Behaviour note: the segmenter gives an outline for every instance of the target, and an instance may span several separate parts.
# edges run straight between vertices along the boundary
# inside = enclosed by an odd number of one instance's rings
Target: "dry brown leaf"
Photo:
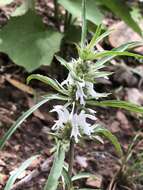
[[[31,95],[34,95],[35,94],[33,88],[30,87],[25,84],[24,84],[21,82],[15,79],[13,79],[9,76],[11,75],[6,75],[5,78],[10,84],[22,91],[27,93]]]

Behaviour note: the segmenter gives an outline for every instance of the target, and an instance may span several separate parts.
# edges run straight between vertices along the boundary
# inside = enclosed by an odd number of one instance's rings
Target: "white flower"
[[[94,90],[94,84],[91,82],[86,82],[86,84],[87,94],[92,98],[98,99],[104,97],[106,97],[110,94],[106,93],[99,93]]]
[[[53,130],[57,130],[64,127],[64,124],[68,123],[68,122],[70,115],[69,111],[63,106],[59,105],[53,107],[55,108],[50,111],[53,112],[57,112],[58,116],[59,119],[55,121],[55,123],[53,127],[52,128]]]
[[[64,126],[68,123],[70,123],[72,128],[71,131],[71,137],[74,137],[76,143],[77,143],[80,136],[84,134],[90,136],[94,132],[94,128],[91,124],[87,122],[87,119],[90,119],[94,121],[96,120],[96,117],[94,115],[90,114],[86,114],[85,111],[82,110],[79,114],[75,113],[74,112],[74,105],[70,114],[68,110],[65,106],[57,105],[57,107],[56,105],[52,111],[53,112],[57,112],[58,116],[58,120],[56,120],[54,126],[51,128],[54,130],[59,130],[60,128],[64,129]],[[93,109],[92,112],[93,113],[94,113]]]
[[[85,82],[76,82],[76,88],[77,86],[76,95],[76,100],[78,101],[79,100],[81,105],[85,105],[85,100],[86,96],[84,92]]]

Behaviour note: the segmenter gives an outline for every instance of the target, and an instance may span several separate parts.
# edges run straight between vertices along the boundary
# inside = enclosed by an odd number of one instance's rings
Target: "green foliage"
[[[56,190],[58,185],[58,181],[61,175],[63,169],[65,156],[65,152],[66,148],[65,145],[60,142],[58,142],[57,149],[57,151],[55,155],[55,159],[53,163],[53,165],[50,172],[48,179],[44,188],[44,190]]]
[[[93,106],[106,107],[121,108],[129,111],[143,114],[143,107],[141,106],[136,105],[132,103],[125,101],[114,100],[98,101],[90,100],[86,102],[88,103],[86,104]]]
[[[14,171],[13,172],[8,181],[7,182],[6,186],[5,186],[4,190],[11,190],[13,186],[13,185],[19,176],[20,175],[24,172],[22,171],[25,171],[37,157],[38,156],[34,156],[25,161],[24,162],[19,168]]]
[[[24,67],[28,71],[30,72],[38,68],[39,66],[44,65],[50,65],[51,62],[55,53],[59,50],[62,37],[62,35],[58,32],[50,28],[47,30],[44,26],[40,17],[38,16],[33,12],[28,12],[28,13],[22,16],[12,18],[8,23],[0,32],[0,51],[3,52],[7,53],[14,62],[19,65]]]
[[[0,149],[4,147],[2,146],[4,146],[6,142],[17,129],[31,114],[41,106],[47,102],[51,100],[68,100],[62,96],[54,94],[52,94],[50,95],[45,96],[42,100],[27,111],[20,117],[18,119],[5,134],[0,140]]]
[[[105,128],[101,127],[96,127],[95,130],[95,134],[99,135],[103,135],[105,137],[113,144],[118,155],[121,157],[123,156],[123,152],[120,144],[117,139],[110,131]]]
[[[126,22],[126,24],[128,24],[133,30],[141,35],[142,35],[141,28],[139,26],[133,19],[130,12],[131,11],[127,5],[126,2],[125,2],[122,0],[96,0],[98,1],[104,5],[112,11],[113,13]]]
[[[86,15],[87,14],[86,18],[93,23],[97,25],[98,25],[102,22],[103,18],[103,15],[98,8],[95,0],[87,0],[88,2],[86,6],[87,11]],[[58,0],[59,3],[67,10],[72,14],[77,17],[81,17],[82,4],[82,0]]]

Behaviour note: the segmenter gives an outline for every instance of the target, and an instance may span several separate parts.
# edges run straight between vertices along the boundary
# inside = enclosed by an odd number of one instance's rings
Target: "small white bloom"
[[[83,89],[84,89],[85,85],[85,82],[76,82],[77,91],[76,92],[76,100],[78,101],[79,100],[81,105],[85,105],[85,100],[83,100],[87,97],[86,96]]]
[[[72,128],[71,131],[71,137],[74,137],[76,143],[77,143],[80,136],[84,134],[90,136],[94,132],[94,128],[91,124],[87,122],[87,119],[90,119],[94,121],[96,120],[96,117],[94,115],[90,114],[86,114],[85,111],[82,110],[79,114],[75,113],[74,112],[74,104],[72,110],[70,114],[68,110],[65,106],[56,105],[52,111],[53,112],[57,112],[58,116],[58,120],[57,120],[52,128],[54,130],[59,130],[61,128],[63,129],[66,124],[69,123],[70,123]],[[93,110],[92,111],[93,113]]]
[[[83,133],[89,136],[94,132],[94,128],[87,122],[87,119],[90,119],[94,121],[96,120],[96,117],[90,114],[86,114],[85,111],[81,111],[79,115],[78,116],[78,121],[77,121],[79,126],[81,130],[82,132],[83,130]]]
[[[53,130],[57,130],[64,127],[64,123],[65,125],[68,121],[70,116],[69,110],[68,112],[68,108],[67,110],[64,106],[58,105],[53,107],[55,108],[50,111],[53,112],[57,112],[58,116],[59,119],[55,121],[55,123],[53,127],[52,128]]]

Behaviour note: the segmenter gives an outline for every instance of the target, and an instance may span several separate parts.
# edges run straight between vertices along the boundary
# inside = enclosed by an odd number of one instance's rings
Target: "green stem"
[[[82,0],[82,31],[81,44],[81,48],[84,49],[85,45],[87,31],[86,18],[86,0]]]

